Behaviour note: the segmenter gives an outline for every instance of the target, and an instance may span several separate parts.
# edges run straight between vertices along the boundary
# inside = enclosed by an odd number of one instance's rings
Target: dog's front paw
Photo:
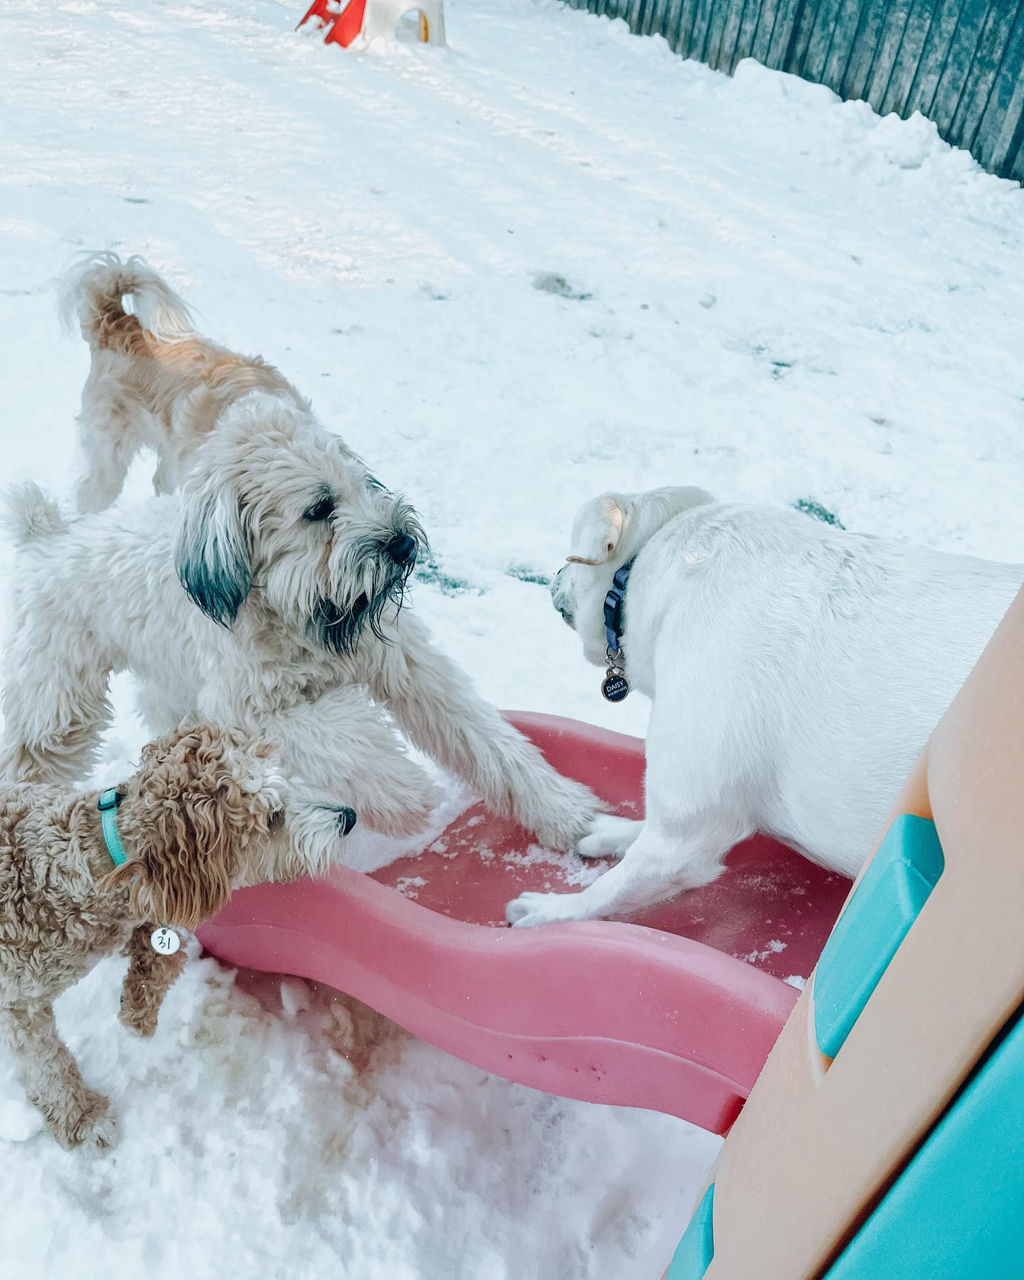
[[[602,802],[588,789],[580,783],[556,775],[557,803],[546,806],[546,814],[536,825],[536,833],[541,844],[550,849],[569,852],[590,833],[596,821],[602,816],[604,809]]]
[[[613,815],[601,814],[596,817],[588,834],[576,844],[575,852],[584,859],[607,857],[622,858],[632,843],[637,839],[643,826],[642,822]]]
[[[69,1100],[66,1106],[58,1113],[45,1113],[48,1126],[56,1139],[63,1148],[70,1150],[79,1148],[97,1154],[103,1153],[113,1146],[117,1139],[117,1117],[108,1098],[94,1090],[83,1088],[74,1100]]]
[[[335,861],[344,861],[345,839],[363,816],[349,806],[325,803],[319,799],[305,797],[293,799],[286,812],[285,823],[286,839],[272,842],[265,878],[276,881],[285,881],[304,876],[323,875]]]
[[[581,895],[532,892],[526,892],[506,905],[506,921],[514,927],[530,927],[561,922],[579,918],[574,902]]]
[[[363,800],[360,805],[360,818],[368,828],[393,838],[415,835],[427,827],[432,813],[439,799],[439,794],[424,776],[424,785],[413,790],[397,793],[393,796],[381,797],[375,802]]]
[[[159,1006],[146,1002],[136,1004],[127,993],[123,993],[118,1014],[118,1019],[122,1026],[143,1038],[148,1038],[154,1036],[158,1023]]]
[[[121,1006],[118,1013],[118,1019],[122,1026],[143,1038],[148,1038],[154,1036],[158,1022],[157,1010],[141,1009],[129,1004],[122,998]]]

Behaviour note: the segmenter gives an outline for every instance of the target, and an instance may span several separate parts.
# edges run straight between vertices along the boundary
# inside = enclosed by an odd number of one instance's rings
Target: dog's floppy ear
[[[615,556],[622,560],[636,554],[651,536],[677,515],[693,507],[715,501],[710,493],[695,487],[668,486],[642,493],[627,494],[607,493],[585,504],[579,511],[573,528],[572,551],[568,560],[591,565],[601,565]]]
[[[252,571],[238,498],[228,489],[215,489],[212,484],[184,496],[176,554],[176,569],[180,580],[190,598],[203,612],[220,625],[230,627],[252,586]]]
[[[232,892],[231,871],[222,848],[215,847],[206,857],[193,847],[186,846],[170,849],[151,845],[138,857],[134,857],[109,872],[100,883],[101,890],[128,889],[131,913],[135,918],[190,931],[213,917],[227,904]]]
[[[242,853],[266,833],[250,796],[227,766],[218,732],[208,725],[198,725],[176,736],[171,735],[144,749],[141,785],[129,786],[120,810],[125,846],[131,850],[130,858],[103,877],[102,888],[127,888],[134,917],[188,930],[215,915],[228,902]]]
[[[569,560],[574,562],[595,565],[603,564],[613,556],[622,536],[629,515],[629,501],[621,495],[608,493],[600,496],[585,504],[578,512],[573,528]]]

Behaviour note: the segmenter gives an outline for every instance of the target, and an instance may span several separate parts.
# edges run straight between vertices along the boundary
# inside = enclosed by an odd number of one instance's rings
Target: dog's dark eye
[[[303,518],[310,522],[321,522],[327,520],[333,515],[335,508],[335,502],[333,497],[330,493],[325,491],[318,497],[316,501],[303,512]]]

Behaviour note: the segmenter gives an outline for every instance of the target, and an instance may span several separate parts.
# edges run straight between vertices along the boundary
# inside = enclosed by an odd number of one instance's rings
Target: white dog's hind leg
[[[424,629],[404,614],[399,618],[402,645],[379,649],[379,666],[370,673],[372,693],[392,712],[403,731],[415,745],[465,781],[482,796],[486,806],[499,815],[514,818],[552,848],[569,849],[588,832],[601,803],[586,787],[557,773],[546,762],[538,749],[503,719],[495,709],[478,696],[464,672],[435,648]]]
[[[172,446],[169,442],[166,446],[162,446],[158,452],[158,459],[152,482],[155,495],[172,493],[177,488],[180,466]]]
[[[76,488],[76,504],[82,513],[97,513],[113,504],[121,492],[129,467],[138,447],[138,437],[128,424],[125,414],[116,412],[110,405],[83,415],[80,419],[79,443],[84,462],[84,469]]]
[[[108,694],[108,671],[103,669],[67,671],[62,664],[49,665],[54,655],[44,647],[30,656],[24,665],[9,656],[3,700],[4,722],[3,746],[0,750],[0,776],[19,781],[72,782],[89,773],[96,761],[101,734],[113,716]],[[75,643],[70,634],[66,644]],[[39,663],[48,664],[40,671]]]
[[[622,858],[628,849],[638,837],[643,826],[643,821],[612,815],[599,815],[594,821],[591,832],[577,844],[575,851],[578,855],[586,859],[608,857]]]

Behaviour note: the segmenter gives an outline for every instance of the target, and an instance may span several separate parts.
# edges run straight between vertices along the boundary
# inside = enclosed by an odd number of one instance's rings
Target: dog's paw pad
[[[506,905],[505,914],[507,924],[516,925],[529,913],[530,907],[527,899],[537,896],[533,894],[523,894],[518,898],[511,901]]]
[[[641,826],[640,822],[611,815],[599,815],[594,821],[588,834],[578,841],[575,847],[576,854],[585,859],[606,857],[621,858],[638,836]]]
[[[587,859],[594,859],[607,856],[605,843],[599,836],[591,834],[585,837],[577,842],[574,851],[578,856]]]
[[[154,1035],[158,1024],[157,1016],[148,1012],[144,1013],[134,1009],[122,1007],[118,1017],[119,1022],[128,1030],[144,1038],[148,1038]]]
[[[112,1110],[108,1110],[103,1116],[90,1123],[81,1140],[81,1145],[85,1149],[99,1154],[105,1152],[116,1144],[118,1136],[118,1129],[117,1116]]]
[[[530,927],[553,923],[570,918],[572,913],[566,910],[565,899],[574,895],[551,894],[532,892],[526,892],[506,905],[506,922],[515,927]]]
[[[78,1111],[64,1117],[54,1130],[55,1136],[66,1149],[80,1149],[94,1153],[102,1153],[114,1145],[117,1139],[117,1117],[108,1099],[102,1095],[90,1090],[86,1094],[85,1105]]]

